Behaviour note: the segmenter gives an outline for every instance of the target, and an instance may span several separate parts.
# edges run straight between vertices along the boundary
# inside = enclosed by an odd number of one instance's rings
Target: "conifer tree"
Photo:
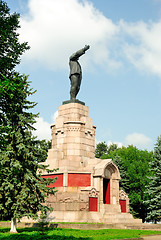
[[[41,178],[41,169],[50,172],[45,165],[40,164],[40,162],[44,162],[47,156],[47,151],[45,146],[33,136],[32,137],[33,125],[38,114],[34,114],[30,111],[36,104],[28,100],[28,97],[35,92],[30,88],[30,84],[28,80],[28,76],[22,75],[14,70],[15,66],[19,63],[21,54],[28,48],[26,43],[20,44],[18,41],[18,35],[16,31],[19,26],[19,14],[10,14],[9,9],[4,1],[0,1],[0,23],[1,27],[0,32],[0,109],[0,218],[7,216],[11,218],[11,232],[16,232],[16,219],[20,219],[24,216],[36,218],[38,212],[46,213],[48,211],[52,209],[44,204],[46,198],[50,194],[54,194],[54,189],[49,187],[51,182],[56,180]]]
[[[0,0],[0,78],[2,78],[2,75],[9,77],[15,71],[14,69],[16,65],[20,63],[20,58],[21,56],[25,51],[26,50],[30,48],[26,42],[20,44],[18,39],[19,35],[17,31],[20,27],[19,22],[19,14],[16,13],[10,14],[10,10],[7,5],[4,1]]]
[[[147,207],[147,211],[148,211],[146,220],[149,221],[156,223],[161,221],[161,135],[160,135],[157,140],[154,150],[154,159],[155,160],[151,161],[151,171],[153,172],[153,176],[151,177],[150,178],[150,182],[148,186],[147,187],[147,192],[149,195],[149,197],[150,199],[146,201]]]

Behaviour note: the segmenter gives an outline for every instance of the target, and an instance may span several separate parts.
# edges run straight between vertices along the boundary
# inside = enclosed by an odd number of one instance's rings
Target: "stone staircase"
[[[107,223],[108,224],[112,223],[113,225],[113,223],[117,224],[115,223],[120,224],[137,224],[142,223],[142,220],[140,219],[134,219],[132,215],[129,213],[105,213],[104,215],[103,213],[102,219],[101,219],[103,223]]]
[[[103,205],[103,209],[102,213],[103,213],[101,218],[101,222],[108,224],[138,224],[142,223],[142,220],[140,219],[134,219],[132,215],[129,213],[121,213],[121,210],[119,205],[111,205],[105,204],[107,205]]]
[[[50,224],[50,227],[57,228],[65,228],[80,229],[89,230],[89,229],[93,230],[100,229],[135,229],[146,230],[150,230],[161,231],[161,224],[140,223],[133,224],[127,223],[128,224],[114,223],[109,223],[111,224],[105,223],[100,224],[95,223],[91,224],[86,224],[64,223],[56,223],[56,222]],[[17,227],[21,228],[28,227],[36,227],[38,226],[37,222],[33,222],[23,222],[17,223]],[[0,222],[0,227],[7,227],[9,228],[11,223],[9,222]],[[161,235],[160,238],[161,240]]]

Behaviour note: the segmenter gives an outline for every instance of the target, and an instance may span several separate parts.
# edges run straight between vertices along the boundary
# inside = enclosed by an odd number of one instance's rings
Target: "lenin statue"
[[[79,50],[70,56],[69,60],[70,72],[69,78],[70,78],[71,85],[70,94],[70,98],[71,100],[75,100],[80,88],[82,77],[82,73],[81,66],[78,61],[80,56],[82,56],[88,50],[90,46],[89,45],[85,45],[85,47]]]

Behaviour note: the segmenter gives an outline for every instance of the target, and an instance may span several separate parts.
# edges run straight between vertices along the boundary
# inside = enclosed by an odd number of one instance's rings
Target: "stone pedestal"
[[[76,169],[84,167],[87,159],[91,159],[95,157],[95,126],[93,126],[92,118],[89,118],[89,111],[88,107],[78,103],[70,103],[59,106],[58,116],[56,119],[55,124],[51,126],[52,134],[52,148],[49,152],[47,161],[52,167],[59,168],[64,167],[62,168],[72,169],[76,168]],[[52,158],[52,163],[50,162]]]
[[[42,172],[42,177],[47,178],[57,178],[56,182],[51,185],[59,191],[53,196],[49,196],[46,202],[55,209],[49,216],[49,221],[62,222],[94,222],[117,223],[121,223],[126,222],[130,223],[141,221],[139,220],[134,220],[131,214],[128,213],[128,198],[125,193],[121,192],[119,197],[119,185],[120,175],[119,170],[111,159],[101,159],[95,158],[95,131],[96,127],[93,124],[92,120],[89,116],[89,108],[78,101],[72,102],[68,101],[59,107],[58,116],[56,119],[55,124],[51,126],[52,138],[52,148],[48,152],[48,157],[45,164],[49,165],[50,170],[59,168],[59,170],[53,173]],[[121,199],[122,209],[120,203]],[[122,211],[123,208],[124,214]]]

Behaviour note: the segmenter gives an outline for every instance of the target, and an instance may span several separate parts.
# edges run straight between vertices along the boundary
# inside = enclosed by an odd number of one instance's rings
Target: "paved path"
[[[152,236],[148,236],[142,238],[145,240],[161,240],[161,235],[154,235]]]

